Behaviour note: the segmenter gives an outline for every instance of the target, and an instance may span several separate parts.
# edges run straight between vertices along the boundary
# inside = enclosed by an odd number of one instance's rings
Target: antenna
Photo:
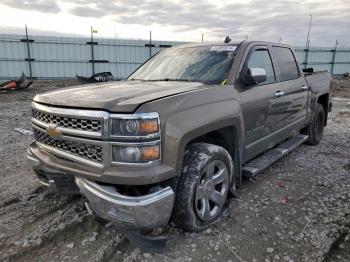
[[[116,79],[118,80],[119,73],[118,70],[118,55],[117,46],[118,46],[117,42],[118,34],[116,32],[116,28],[114,25],[114,36],[115,40],[114,38],[115,42],[115,51],[116,67]]]
[[[310,18],[309,24],[307,37],[306,42],[306,49],[309,49],[310,39],[309,41],[311,27],[312,23],[312,18],[313,18],[311,14],[310,16],[309,14]]]

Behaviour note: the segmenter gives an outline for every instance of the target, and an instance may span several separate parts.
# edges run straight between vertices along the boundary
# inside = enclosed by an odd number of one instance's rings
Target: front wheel
[[[174,220],[177,225],[187,231],[198,232],[217,222],[221,219],[223,212],[227,206],[228,196],[230,189],[235,188],[235,184],[234,167],[232,159],[230,155],[224,148],[214,145],[202,143],[190,144],[186,151],[182,173],[179,179],[174,214]]]
[[[319,144],[322,138],[325,122],[325,112],[324,108],[321,104],[317,103],[313,116],[310,123],[306,129],[302,131],[302,133],[307,134],[309,137],[305,144],[314,145],[315,145]]]

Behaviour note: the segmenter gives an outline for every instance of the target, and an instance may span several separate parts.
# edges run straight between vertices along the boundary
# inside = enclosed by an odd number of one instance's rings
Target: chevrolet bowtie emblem
[[[49,125],[46,130],[48,135],[51,137],[56,138],[58,138],[62,136],[62,132],[57,130],[57,125],[53,124],[51,125]]]

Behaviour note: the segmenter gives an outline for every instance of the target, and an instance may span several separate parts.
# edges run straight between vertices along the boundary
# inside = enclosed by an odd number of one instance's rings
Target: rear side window
[[[262,49],[255,49],[251,54],[248,61],[248,68],[261,68],[265,70],[267,75],[267,78],[265,82],[259,83],[259,85],[262,85],[271,83],[275,82],[275,76],[271,59],[268,50],[264,48],[260,48]]]
[[[296,79],[299,77],[299,73],[297,65],[294,57],[292,51],[288,48],[282,47],[278,47],[274,46],[273,49],[274,53],[276,56],[278,66],[280,70],[280,75],[281,81],[286,81],[294,79]]]

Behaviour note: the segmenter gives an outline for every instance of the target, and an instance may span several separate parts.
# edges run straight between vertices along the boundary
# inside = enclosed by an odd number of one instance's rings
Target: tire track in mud
[[[53,192],[49,189],[39,188],[29,194],[20,198],[13,198],[2,205],[0,216],[1,232],[5,232],[5,234],[0,234],[0,250],[5,250],[6,252],[1,252],[0,261],[27,261],[40,258],[40,261],[51,260],[62,260],[58,257],[52,258],[52,252],[62,254],[66,257],[83,259],[87,261],[108,261],[120,249],[120,245],[125,242],[122,236],[113,228],[105,230],[101,224],[96,221],[93,215],[89,215],[84,206],[84,201],[81,197],[61,195]]]
[[[20,199],[16,198],[18,197],[13,197],[15,198],[12,198],[4,202],[4,203],[0,205],[0,209],[1,209],[3,208],[17,203],[20,202]]]
[[[21,229],[25,229],[29,225],[33,224],[42,217],[48,216],[51,213],[63,207],[74,200],[74,198],[66,196],[61,196],[48,190],[41,194],[32,194],[24,195],[20,198],[16,198],[3,208],[1,210],[0,216],[2,216],[2,223],[8,224],[17,220],[22,221],[22,223],[18,223],[17,226],[21,226]]]
[[[45,261],[49,260],[58,261],[66,260],[93,261],[109,261],[119,249],[121,251],[121,243],[124,243],[124,239],[119,233],[114,230],[105,231],[103,227],[97,222],[96,223],[94,216],[86,214],[78,219],[73,219],[63,228],[59,228],[41,236],[43,242],[39,245],[27,247],[22,253],[15,254],[8,260],[27,261],[40,258],[40,261]]]
[[[58,230],[52,230],[56,224],[65,220],[60,217],[59,213],[63,214],[76,209],[79,200],[71,197],[59,195],[46,189],[39,188],[27,195],[22,196],[21,199],[15,201],[1,209],[0,220],[2,227],[2,231],[5,232],[5,237],[2,237],[0,244],[0,248],[4,249],[6,248],[11,251],[1,258],[9,260],[17,254],[15,257],[20,256],[28,250],[36,246],[40,246],[44,241],[49,239],[59,232]]]

